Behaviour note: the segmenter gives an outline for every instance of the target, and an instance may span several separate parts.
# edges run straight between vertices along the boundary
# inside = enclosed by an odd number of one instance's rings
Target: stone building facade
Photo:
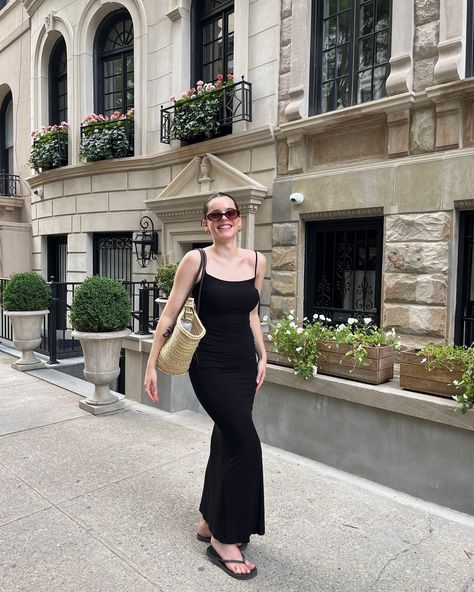
[[[472,77],[472,6],[465,0],[404,0],[382,3],[368,2],[330,3],[282,0],[279,100],[279,126],[276,132],[278,170],[273,190],[272,315],[279,316],[284,310],[295,308],[301,316],[319,311],[344,318],[368,314],[387,327],[395,327],[406,345],[448,340],[469,344],[473,339],[472,318],[472,218],[474,203],[471,177],[474,159],[472,136],[474,81]],[[352,63],[352,94],[343,94],[348,72],[343,71],[346,44],[360,60]],[[334,275],[320,268],[327,236],[334,240],[333,255]],[[389,50],[390,69],[385,79],[385,93],[375,84]],[[352,38],[344,38],[345,9],[352,10]],[[353,242],[339,237],[350,230],[349,220],[361,230]],[[302,205],[292,204],[287,196],[299,192],[305,197]],[[369,70],[373,76],[371,88],[364,77]],[[327,105],[338,92],[340,104]],[[362,255],[361,240],[368,241],[369,246]],[[388,22],[389,34],[383,37]],[[334,67],[334,52],[338,52]]]
[[[51,81],[55,48],[59,42],[64,43],[67,66],[67,119],[69,124],[68,165],[31,175],[28,180],[33,189],[40,189],[32,199],[33,269],[45,275],[55,275],[66,281],[80,281],[94,273],[113,274],[113,265],[106,265],[97,252],[99,241],[126,241],[128,264],[120,263],[115,275],[131,280],[151,279],[159,260],[178,261],[190,248],[207,241],[201,226],[202,204],[209,195],[219,190],[236,194],[243,216],[242,245],[271,255],[271,199],[276,163],[273,129],[277,121],[280,18],[280,7],[273,0],[210,2],[183,0],[125,0],[118,2],[81,0],[71,3],[54,0],[23,0],[31,22],[31,129],[59,122],[51,120]],[[235,121],[218,137],[187,144],[176,140],[164,144],[160,133],[161,107],[173,106],[169,98],[191,87],[199,77],[219,73],[220,43],[224,48],[225,74],[232,73],[237,84],[243,79],[252,86],[251,121]],[[128,90],[133,89],[123,100],[134,102],[134,151],[132,157],[83,163],[78,154],[81,137],[81,122],[88,113],[103,113],[107,102],[107,62],[109,54],[101,50],[106,42],[103,31],[112,31],[115,15],[121,15],[128,35]],[[142,270],[131,252],[131,240],[144,215],[150,216],[158,233],[159,255],[157,261]],[[200,35],[215,35],[212,65],[196,64],[195,55],[208,49],[190,44]],[[270,298],[270,270],[265,283],[262,303],[268,310]],[[50,261],[64,260],[62,271]],[[233,106],[238,110],[238,95]]]
[[[20,0],[3,0],[0,4],[0,277],[7,277],[12,273],[31,269],[31,231],[29,202],[30,186],[24,181],[29,174],[28,162],[30,143],[29,110],[30,92],[29,75],[29,18]]]

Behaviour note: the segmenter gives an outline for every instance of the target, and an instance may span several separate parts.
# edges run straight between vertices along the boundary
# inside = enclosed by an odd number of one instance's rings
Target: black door
[[[459,236],[458,267],[457,298],[455,326],[455,344],[462,345],[470,346],[474,341],[474,212],[463,212],[460,215]]]
[[[53,278],[56,283],[55,287],[56,305],[56,326],[58,330],[65,330],[67,323],[67,286],[66,282],[67,266],[67,235],[49,235],[47,241],[47,264],[48,269],[47,274],[49,279]]]
[[[315,313],[327,315],[333,322],[344,323],[351,317],[361,319],[369,316],[376,324],[380,323],[381,278],[382,260],[383,218],[375,218],[360,220],[346,220],[326,222],[308,222],[306,229],[306,257],[304,314],[310,319]]]

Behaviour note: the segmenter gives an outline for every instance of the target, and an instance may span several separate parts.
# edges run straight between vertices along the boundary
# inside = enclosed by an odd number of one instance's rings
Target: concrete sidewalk
[[[0,591],[5,592],[172,592],[224,592],[238,590],[269,592],[371,592],[474,592],[474,518],[435,506],[264,445],[267,535],[252,538],[246,555],[258,566],[258,577],[245,583],[233,580],[206,559],[205,545],[195,539],[198,506],[212,425],[206,417],[190,412],[170,414],[134,403],[122,411],[97,417],[78,409],[78,395],[60,386],[62,378],[53,370],[42,370],[34,376],[10,369],[11,357],[0,352]],[[73,389],[67,376],[63,384]]]

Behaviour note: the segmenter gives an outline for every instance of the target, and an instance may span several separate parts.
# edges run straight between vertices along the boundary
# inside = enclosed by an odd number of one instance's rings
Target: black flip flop
[[[248,580],[254,578],[257,574],[257,568],[255,568],[249,573],[235,573],[227,567],[226,563],[240,563],[245,564],[245,559],[242,554],[242,560],[226,560],[222,559],[215,549],[210,545],[206,550],[206,554],[213,563],[219,567],[229,575],[235,579],[244,580]]]
[[[197,540],[201,542],[203,542],[209,544],[211,543],[211,537],[207,537],[199,534],[198,532],[196,535]],[[239,549],[244,550],[247,548],[248,543],[243,543],[239,545]]]

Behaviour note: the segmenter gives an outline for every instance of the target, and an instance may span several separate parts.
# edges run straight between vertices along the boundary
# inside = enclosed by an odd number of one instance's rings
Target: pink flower
[[[173,95],[168,99],[171,101],[176,101],[176,97]]]
[[[231,73],[227,75],[227,79],[231,81],[233,81],[234,77],[235,76]]]
[[[223,78],[223,74],[219,73],[218,75],[217,73],[217,80],[222,80]]]
[[[201,86],[201,88],[204,84],[205,83],[201,80],[200,80],[196,82],[197,86]]]

